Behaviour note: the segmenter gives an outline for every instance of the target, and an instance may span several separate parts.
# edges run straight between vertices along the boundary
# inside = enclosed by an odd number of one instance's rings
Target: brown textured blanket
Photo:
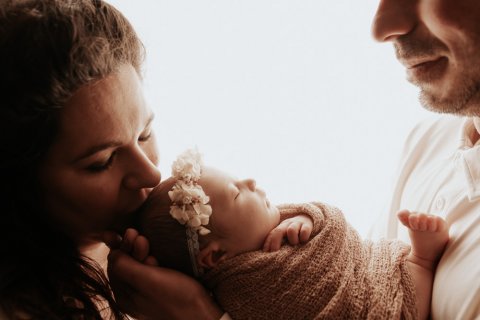
[[[314,204],[285,205],[279,206],[282,219],[304,213],[314,219],[314,229],[310,241],[304,245],[295,246],[285,245],[277,252],[266,253],[259,251],[246,253],[229,259],[204,275],[203,281],[213,292],[218,302],[233,319],[403,319],[417,319],[413,281],[407,269],[406,258],[410,247],[397,241],[383,241],[377,242],[363,241],[354,229],[347,224],[342,214],[338,209],[319,203]]]

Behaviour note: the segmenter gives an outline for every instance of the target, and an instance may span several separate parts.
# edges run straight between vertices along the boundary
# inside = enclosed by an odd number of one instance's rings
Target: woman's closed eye
[[[141,135],[138,139],[138,141],[143,142],[147,141],[151,138],[152,134],[152,130],[148,130],[147,132]]]
[[[114,159],[116,155],[116,151],[114,151],[106,161],[98,162],[94,163],[87,167],[87,170],[93,173],[96,173],[104,171],[108,169],[112,166]]]

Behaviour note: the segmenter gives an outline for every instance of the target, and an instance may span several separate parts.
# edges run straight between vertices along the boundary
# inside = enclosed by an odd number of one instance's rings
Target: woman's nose
[[[129,171],[125,176],[123,182],[124,186],[129,189],[136,190],[147,188],[152,188],[158,185],[161,178],[161,174],[154,161],[153,161],[141,150],[137,151],[132,159],[129,159]]]
[[[375,40],[382,42],[395,40],[397,37],[408,34],[414,29],[417,24],[418,15],[417,12],[417,0],[380,0],[380,2],[373,20],[372,27],[372,34]]]

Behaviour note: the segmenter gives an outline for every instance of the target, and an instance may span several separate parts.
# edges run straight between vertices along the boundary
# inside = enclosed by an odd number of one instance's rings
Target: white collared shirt
[[[386,222],[377,226],[376,236],[385,236],[389,238],[398,238],[409,243],[408,230],[397,221],[396,212],[400,209],[404,209],[433,214],[443,217],[450,225],[450,240],[436,271],[432,297],[432,319],[480,319],[480,142],[473,146],[470,138],[475,129],[473,119],[448,116],[443,116],[420,124],[409,135],[404,149]]]

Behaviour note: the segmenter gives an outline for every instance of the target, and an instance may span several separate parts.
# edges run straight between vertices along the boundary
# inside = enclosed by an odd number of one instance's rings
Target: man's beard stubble
[[[420,88],[419,100],[424,108],[433,112],[453,114],[467,116],[480,116],[480,66],[471,65],[473,66],[465,76],[458,79],[450,79],[456,81],[448,89],[447,96],[441,97],[428,88],[433,84],[428,81],[421,82],[414,79],[409,79],[410,82]],[[405,35],[397,39],[394,44],[397,59],[402,60],[429,58],[437,58],[443,56],[448,52],[448,48],[441,42],[435,38],[424,40],[413,39],[411,35]],[[443,74],[448,77],[448,68],[452,68],[452,62],[448,60],[447,71]],[[432,82],[436,80],[432,78]]]

